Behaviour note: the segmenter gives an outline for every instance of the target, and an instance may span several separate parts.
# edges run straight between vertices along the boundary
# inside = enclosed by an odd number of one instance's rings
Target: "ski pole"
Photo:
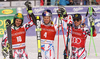
[[[88,56],[90,54],[90,50],[91,40],[92,39],[94,47],[95,52],[95,56],[97,56],[96,48],[95,45],[93,37],[93,31],[92,33],[93,30],[92,25],[94,25],[94,23],[92,23],[93,19],[92,14],[95,16],[97,15],[93,14],[93,12],[95,12],[93,8],[94,7],[89,7],[88,9],[89,11],[90,17],[89,21],[90,20],[91,31],[90,35],[91,33],[89,45]],[[87,13],[88,15],[88,12]],[[92,20],[92,21],[91,22],[91,20]]]
[[[6,59],[5,55],[4,58],[5,59]]]
[[[65,40],[64,31],[63,26],[61,21],[62,30],[64,42],[65,47],[66,49],[66,44]]]
[[[66,42],[65,42],[64,29],[63,29],[62,21],[61,21],[61,26],[62,26],[62,33],[63,33],[64,45],[65,45],[65,49],[66,49]],[[65,50],[66,53],[67,55],[67,51]],[[63,19],[62,19],[63,20]],[[65,55],[65,54],[64,55]],[[68,58],[68,57],[67,57]]]
[[[97,56],[96,48],[95,45],[93,37],[92,28],[91,26],[91,38],[93,42],[95,52],[95,56]]]
[[[90,52],[91,40],[92,37],[90,35],[90,40],[89,44],[88,55],[90,55]]]
[[[59,19],[58,21],[58,41],[57,52],[57,59],[59,59]]]

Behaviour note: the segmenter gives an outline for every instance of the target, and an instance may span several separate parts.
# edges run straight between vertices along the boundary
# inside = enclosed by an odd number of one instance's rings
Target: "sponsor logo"
[[[74,13],[75,12],[77,12],[84,9],[81,7],[78,8],[73,8]]]
[[[100,7],[98,7],[93,9],[96,11],[100,10]]]
[[[56,31],[54,29],[50,29],[42,28],[42,30],[53,32]]]
[[[13,10],[9,9],[5,9],[1,12],[4,14],[9,14],[13,13]]]
[[[72,43],[76,44],[80,44],[81,43],[81,39],[80,38],[72,37]]]
[[[18,32],[11,35],[13,36],[23,34],[25,33],[24,30],[23,32]]]
[[[46,9],[43,8],[38,8],[34,9],[34,12],[37,13],[42,12],[40,11],[44,12],[42,11]]]
[[[73,30],[72,34],[78,35],[81,36],[81,33],[75,32]]]
[[[55,8],[52,10],[56,13],[58,9],[59,8]]]
[[[41,39],[41,36],[39,35],[41,35],[39,30],[38,32],[37,30],[37,39]],[[37,25],[38,23],[37,28],[39,28],[41,27],[41,24],[39,20],[37,20]]]

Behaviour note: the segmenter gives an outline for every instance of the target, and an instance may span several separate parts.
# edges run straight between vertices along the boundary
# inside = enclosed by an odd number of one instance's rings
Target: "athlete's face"
[[[15,21],[15,25],[18,27],[21,25],[22,21],[21,19],[16,19]]]
[[[44,16],[43,19],[45,24],[48,24],[50,21],[51,17],[49,16]]]
[[[82,20],[77,20],[79,21],[75,20],[74,21],[75,26],[79,26],[80,25]]]

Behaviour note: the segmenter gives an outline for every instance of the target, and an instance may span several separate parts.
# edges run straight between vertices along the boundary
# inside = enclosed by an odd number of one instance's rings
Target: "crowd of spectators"
[[[68,5],[100,5],[100,0],[28,0],[31,1],[40,1],[40,5],[42,6],[49,5],[47,6],[51,5],[49,6],[54,5],[52,6],[59,5],[65,5],[63,6]],[[0,0],[1,1],[27,1],[25,0]]]
[[[100,0],[47,0],[47,3],[45,4],[50,5],[100,5]],[[46,0],[40,0],[41,7],[42,6],[44,5]]]

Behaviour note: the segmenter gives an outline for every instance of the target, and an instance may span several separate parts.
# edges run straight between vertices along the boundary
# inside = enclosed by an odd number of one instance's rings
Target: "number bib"
[[[26,32],[23,26],[22,28],[20,28],[16,30],[12,29],[12,44],[14,48],[25,48],[25,38]],[[22,45],[23,45],[23,46],[22,47]]]
[[[41,39],[54,40],[54,39],[56,32],[54,26],[49,26],[41,25],[42,30],[41,33]]]

